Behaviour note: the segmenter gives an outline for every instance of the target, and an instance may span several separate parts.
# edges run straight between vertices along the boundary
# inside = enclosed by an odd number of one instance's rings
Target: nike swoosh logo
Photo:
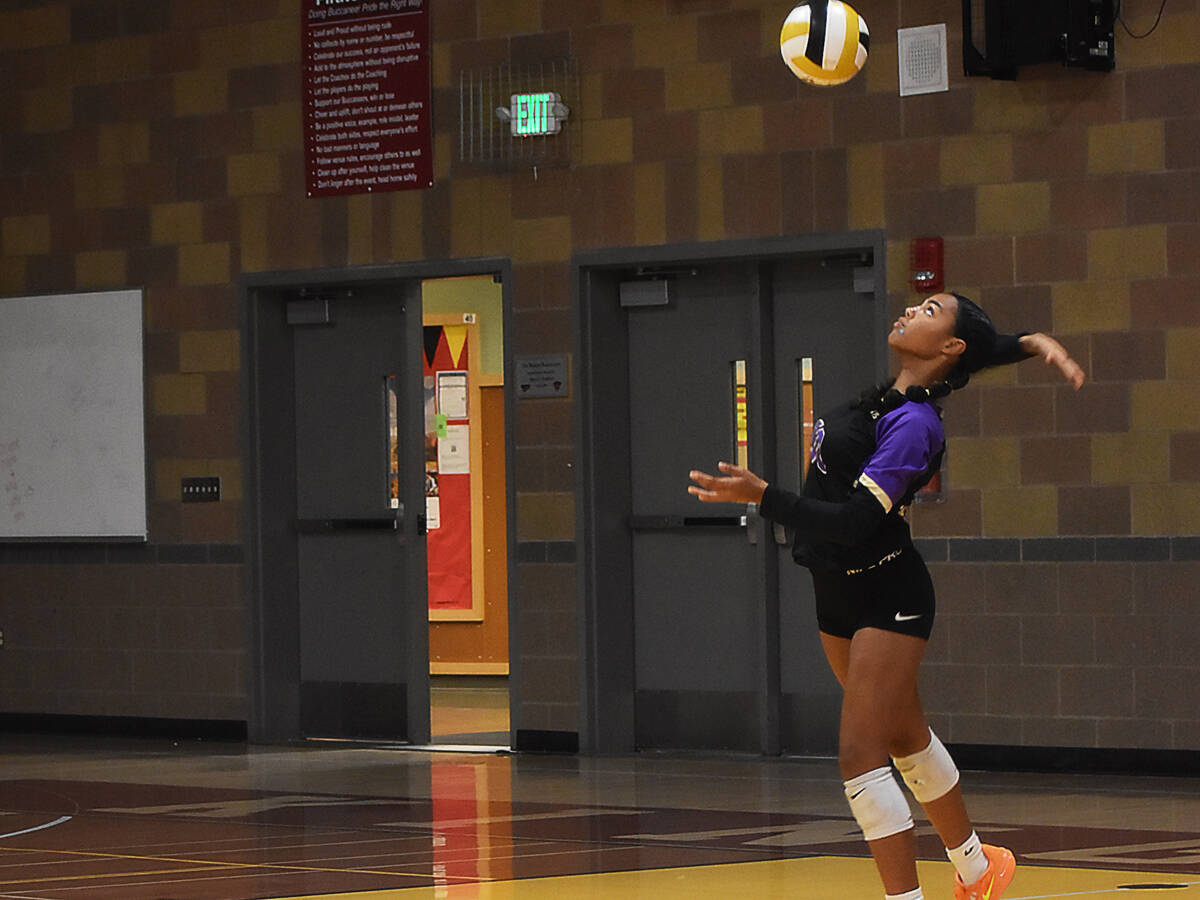
[[[989,885],[987,891],[983,895],[982,900],[990,900],[994,886],[995,882],[995,878],[994,875]]]
[[[866,789],[865,787],[851,795],[850,799],[853,800],[860,796]]]
[[[895,622],[902,622],[917,619],[922,617],[922,614],[904,615],[896,612],[895,617]]]

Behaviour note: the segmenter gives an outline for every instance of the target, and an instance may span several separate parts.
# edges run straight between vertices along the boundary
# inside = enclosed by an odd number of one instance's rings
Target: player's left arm
[[[1086,379],[1082,368],[1069,354],[1062,344],[1049,335],[1042,333],[1023,334],[1019,339],[1020,348],[1029,356],[1037,356],[1043,359],[1046,364],[1058,369],[1064,379],[1078,391]]]
[[[1072,358],[1062,344],[1048,334],[1040,333],[998,334],[989,366],[999,366],[1012,364],[1034,357],[1040,357],[1045,363],[1058,369],[1063,378],[1077,390],[1081,387],[1085,379],[1085,375],[1081,366]]]

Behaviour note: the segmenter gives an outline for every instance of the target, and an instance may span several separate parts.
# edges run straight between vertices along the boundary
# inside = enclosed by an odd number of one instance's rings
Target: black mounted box
[[[1019,66],[1053,62],[1101,71],[1114,69],[1114,0],[963,0],[963,61],[965,74],[1011,80],[1016,78]]]

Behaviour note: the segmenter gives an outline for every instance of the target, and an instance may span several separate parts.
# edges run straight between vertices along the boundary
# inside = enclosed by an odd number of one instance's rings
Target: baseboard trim
[[[579,736],[576,732],[517,729],[516,734],[516,740],[514,749],[519,752],[532,752],[574,754],[579,753]]]
[[[215,720],[24,713],[0,713],[0,733],[68,734],[134,737],[157,737],[246,742],[248,737],[248,722],[237,720]]]
[[[476,662],[430,661],[430,675],[509,675],[509,662]]]
[[[1195,776],[1200,773],[1200,751],[1134,748],[1080,748],[984,745],[948,743],[948,748],[959,768],[991,771],[1181,776]]]
[[[927,563],[1058,562],[1171,562],[1194,561],[1200,559],[1200,536],[1067,536],[1032,538],[994,538],[974,537],[952,538],[915,538],[917,548]]]

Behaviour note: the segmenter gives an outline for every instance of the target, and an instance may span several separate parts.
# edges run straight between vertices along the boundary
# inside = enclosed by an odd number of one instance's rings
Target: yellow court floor
[[[883,896],[872,862],[865,858],[813,857],[813,858],[534,879],[346,894],[309,895],[285,900],[510,900],[727,900],[734,897],[761,900],[874,900]],[[1200,876],[1159,878],[1136,872],[1023,865],[1002,900],[1050,900],[1054,898],[1087,898],[1091,900],[1112,900],[1165,895],[1180,900],[1200,897]],[[918,864],[926,900],[952,900],[953,871],[949,863],[924,861]]]

